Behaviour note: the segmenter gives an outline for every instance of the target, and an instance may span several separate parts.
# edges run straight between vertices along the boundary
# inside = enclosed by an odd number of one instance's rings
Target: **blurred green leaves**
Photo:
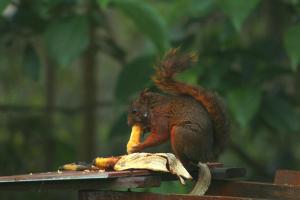
[[[0,14],[2,14],[5,9],[9,4],[11,1],[12,0],[1,0],[0,3]]]
[[[95,48],[96,84],[98,89],[94,91],[98,104],[92,105],[99,123],[94,127],[98,137],[99,156],[104,152],[110,155],[119,155],[125,153],[124,147],[129,136],[129,128],[126,124],[126,108],[129,100],[146,87],[152,86],[150,78],[153,73],[153,65],[157,56],[171,46],[181,46],[183,51],[199,51],[199,65],[175,77],[186,83],[195,84],[218,91],[228,102],[232,127],[231,134],[234,142],[237,141],[244,155],[229,149],[228,157],[223,162],[232,166],[245,166],[251,171],[259,173],[251,159],[263,163],[265,170],[269,171],[285,164],[299,163],[300,148],[298,144],[300,127],[299,100],[299,75],[296,71],[300,61],[300,25],[294,22],[299,19],[299,1],[287,0],[266,1],[256,0],[176,0],[172,1],[120,0],[100,0],[88,1],[66,0],[26,0],[18,1],[16,14],[9,18],[1,17],[0,24],[0,102],[11,104],[29,104],[13,113],[17,116],[24,112],[24,119],[18,121],[1,110],[0,142],[3,147],[1,155],[6,164],[3,173],[12,172],[17,165],[18,170],[31,169],[42,170],[43,166],[35,162],[28,165],[24,158],[33,158],[42,162],[41,153],[47,154],[40,140],[46,142],[51,134],[43,120],[37,120],[45,115],[45,109],[39,109],[39,105],[47,104],[45,94],[49,88],[45,86],[45,81],[30,81],[38,80],[41,73],[47,79],[47,72],[42,64],[47,63],[46,57],[51,57],[55,76],[54,109],[55,123],[52,128],[55,132],[55,162],[74,161],[77,151],[82,148],[79,137],[84,121],[81,113],[87,106],[81,104],[83,82],[82,63],[72,62],[82,58],[82,54],[89,46],[90,41]],[[9,4],[10,0],[0,0],[0,12]],[[31,123],[27,119],[32,112],[40,112]],[[266,156],[260,152],[268,148],[272,148]],[[283,152],[295,154],[288,159]],[[54,67],[58,66],[71,66],[63,70]],[[173,185],[169,189],[180,191],[178,187]],[[42,34],[45,43],[39,42]],[[89,3],[93,3],[89,9],[85,8]],[[27,152],[23,152],[24,147],[29,147]],[[293,71],[287,65],[290,61]],[[9,129],[4,125],[11,123]],[[33,128],[32,123],[40,126]],[[27,129],[21,130],[21,125]],[[286,140],[291,144],[286,146]],[[154,53],[149,55],[144,52]]]
[[[189,17],[195,17],[204,16],[211,12],[214,7],[215,3],[215,1],[200,0],[176,0],[171,6],[170,15],[169,13],[168,20],[169,22],[174,23],[179,22],[177,21],[188,16]],[[180,12],[177,11],[180,10]]]
[[[300,127],[299,123],[300,119],[300,116],[293,109],[294,106],[285,98],[281,97],[269,96],[267,96],[264,101],[263,108],[262,117],[269,126],[270,127],[277,132],[283,134],[289,133],[293,133],[297,131],[299,131]]]
[[[238,123],[240,127],[244,129],[248,127],[255,114],[257,114],[259,107],[260,107],[262,94],[260,90],[256,88],[240,88],[233,90],[229,91],[227,98],[228,104],[231,111],[235,119]]]
[[[110,0],[97,0],[98,5],[103,9],[105,9],[108,5],[110,2]]]
[[[300,24],[298,24],[292,27],[291,27],[286,31],[284,39],[284,44],[289,57],[290,57],[292,69],[295,71],[296,71],[298,65],[300,60]]]
[[[167,28],[164,20],[156,10],[147,3],[142,1],[134,0],[113,0],[112,2],[115,7],[121,11],[133,21],[137,28],[147,36],[155,45],[160,52],[165,51],[169,46],[169,41],[167,33]]]
[[[41,66],[40,60],[35,49],[31,45],[27,45],[24,50],[23,65],[24,70],[25,74],[26,74],[33,80],[37,81],[39,77]]]
[[[119,75],[115,91],[115,95],[117,99],[123,101],[127,101],[129,97],[136,93],[138,91],[140,91],[147,86],[150,82],[150,78],[154,71],[153,66],[155,57],[152,55],[146,55],[137,58],[126,64]]]
[[[52,22],[47,28],[45,34],[45,40],[46,46],[50,56],[60,65],[65,67],[72,61],[76,58],[85,50],[89,43],[89,27],[87,19],[85,16],[78,16],[74,16],[65,18],[62,18]]]
[[[260,1],[261,0],[248,0],[250,1],[244,0],[239,1],[237,0],[218,0],[218,2],[221,8],[228,17],[229,15],[229,17],[232,22],[234,26],[237,31],[240,31],[241,27],[243,23],[246,19],[251,13]]]

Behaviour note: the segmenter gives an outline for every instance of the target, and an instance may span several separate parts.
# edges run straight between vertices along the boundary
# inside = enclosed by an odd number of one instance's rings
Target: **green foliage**
[[[234,0],[218,0],[218,2],[220,6],[226,15],[228,15],[234,26],[237,31],[240,31],[243,23],[249,15],[254,9],[260,1],[260,0],[239,1]]]
[[[300,130],[299,119],[299,112],[297,115],[297,113],[293,111],[293,106],[287,99],[282,97],[276,98],[268,96],[264,103],[262,116],[263,118],[270,127],[273,127],[276,132],[283,133],[287,132],[294,133]]]
[[[167,17],[167,20],[172,23],[177,23],[178,21],[176,20],[180,20],[186,17],[197,17],[204,16],[208,14],[209,14],[215,5],[215,1],[199,0],[177,0],[171,5],[170,6],[170,12]],[[180,10],[180,12],[177,11]]]
[[[85,50],[89,43],[89,34],[88,21],[85,16],[76,16],[62,18],[60,18],[52,22],[47,28],[45,32],[45,42],[50,56],[55,60],[62,66],[67,66]]]
[[[241,88],[229,91],[227,98],[228,104],[229,107],[232,112],[235,119],[239,124],[242,129],[244,129],[248,127],[250,122],[258,111],[261,103],[261,95],[262,95],[260,90],[256,88]]]
[[[0,13],[4,13],[3,12],[7,6],[8,6],[11,1],[12,0],[1,0],[0,3]]]
[[[90,148],[82,139],[93,140],[81,134],[90,134],[81,130],[92,120],[86,117],[86,110],[93,108],[95,121],[93,129],[96,135],[96,141],[89,141],[91,145],[96,142],[98,156],[124,155],[130,130],[126,123],[127,108],[131,99],[136,97],[145,87],[152,87],[151,77],[155,62],[167,48],[181,46],[183,51],[194,51],[199,53],[199,62],[194,68],[176,76],[181,81],[215,90],[224,98],[228,106],[231,124],[231,139],[240,149],[230,148],[221,159],[226,166],[246,166],[252,179],[259,177],[265,180],[278,168],[297,168],[299,164],[300,105],[299,80],[300,45],[299,41],[300,27],[298,22],[300,1],[290,0],[274,0],[270,1],[250,0],[185,0],[163,1],[129,0],[94,0],[88,1],[66,0],[22,0],[15,6],[19,9],[8,18],[0,16],[0,143],[1,171],[2,175],[50,170],[54,170],[63,163],[79,160],[78,153],[84,148]],[[182,187],[175,184],[168,184],[158,188],[156,192],[186,192],[189,186]],[[87,68],[81,61],[91,57],[92,75],[88,76],[84,73]],[[0,0],[0,13],[9,4],[10,0]],[[49,118],[49,104],[54,107]],[[92,100],[92,104],[83,104],[87,99]],[[171,151],[167,145],[164,151]],[[92,93],[85,96],[87,90]],[[47,72],[53,69],[53,74]]]
[[[165,22],[157,11],[148,4],[142,1],[132,0],[113,0],[112,2],[115,7],[121,11],[133,21],[137,27],[142,32],[153,41],[158,50],[162,52],[166,50],[169,46],[169,42],[167,34],[167,28]]]
[[[23,65],[25,74],[26,74],[34,80],[37,81],[39,77],[40,73],[41,65],[39,58],[36,51],[35,50],[32,46],[28,45],[24,50],[24,52]]]
[[[107,7],[111,0],[97,0],[98,5],[103,9],[107,8]]]
[[[154,63],[154,58],[156,58],[152,55],[145,55],[147,56],[142,56],[137,58],[126,64],[119,75],[115,91],[115,95],[118,100],[124,101],[128,101],[129,96],[130,97],[138,91],[140,91],[148,85],[149,85],[150,81],[150,77],[153,73],[154,71],[152,66]]]
[[[298,24],[294,26],[289,28],[286,32],[284,40],[285,47],[288,54],[290,58],[291,62],[291,66],[294,71],[298,70],[297,69],[297,67],[300,61],[300,41],[299,37],[300,33],[300,24]]]

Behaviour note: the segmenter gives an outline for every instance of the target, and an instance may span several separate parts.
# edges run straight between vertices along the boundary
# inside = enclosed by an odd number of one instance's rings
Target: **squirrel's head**
[[[145,90],[141,92],[138,98],[133,101],[128,110],[128,124],[129,126],[138,125],[144,130],[142,131],[149,131],[150,127],[150,121],[151,115],[150,114],[153,103],[156,98],[157,94],[149,91],[150,90],[146,89]]]

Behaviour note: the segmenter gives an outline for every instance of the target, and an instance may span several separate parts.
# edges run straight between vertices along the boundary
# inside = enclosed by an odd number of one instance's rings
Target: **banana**
[[[131,133],[130,138],[127,144],[127,153],[130,154],[134,152],[134,146],[138,145],[139,143],[140,145],[140,140],[142,133],[142,129],[140,125],[134,125],[133,127],[132,125],[132,129]]]

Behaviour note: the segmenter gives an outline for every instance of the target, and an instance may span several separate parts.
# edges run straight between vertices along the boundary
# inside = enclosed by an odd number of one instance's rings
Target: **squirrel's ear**
[[[145,88],[140,94],[141,99],[142,98],[145,98],[149,96],[150,89],[149,88]]]

